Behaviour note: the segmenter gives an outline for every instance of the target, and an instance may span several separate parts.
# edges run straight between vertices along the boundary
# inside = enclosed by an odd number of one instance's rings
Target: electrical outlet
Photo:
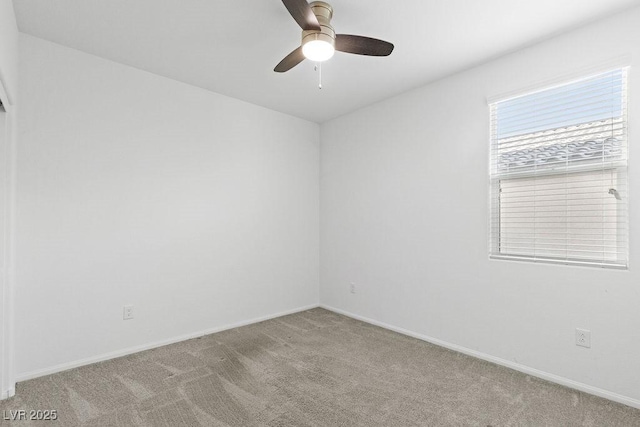
[[[591,346],[591,332],[588,330],[577,328],[576,329],[576,345],[588,348],[592,347]]]
[[[354,282],[351,282],[350,285],[350,292],[353,294],[357,293],[356,292],[356,286]]]
[[[128,305],[123,307],[123,320],[127,320],[135,318],[134,317],[133,307],[132,305]]]

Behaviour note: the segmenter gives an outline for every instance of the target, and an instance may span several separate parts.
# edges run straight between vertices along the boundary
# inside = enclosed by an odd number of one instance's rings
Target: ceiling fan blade
[[[372,56],[387,56],[391,54],[394,48],[393,44],[382,40],[361,36],[353,35],[337,34],[335,41],[335,49],[339,51],[354,54]]]
[[[306,0],[282,0],[285,6],[291,15],[303,30],[313,30],[320,31],[321,29],[320,25],[310,6]]]
[[[282,73],[288,71],[297,65],[305,59],[302,51],[302,47],[299,47],[293,51],[282,60],[274,69],[275,72]]]

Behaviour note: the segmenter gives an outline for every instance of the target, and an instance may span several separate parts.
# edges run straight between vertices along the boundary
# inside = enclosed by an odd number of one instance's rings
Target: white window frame
[[[490,187],[489,238],[489,259],[525,261],[555,264],[588,266],[618,269],[628,269],[628,239],[629,235],[628,200],[628,190],[626,191],[624,205],[624,223],[616,221],[616,236],[623,241],[624,249],[624,256],[610,262],[604,259],[573,259],[569,257],[559,257],[544,255],[524,255],[502,251],[500,230],[503,226],[503,222],[500,216],[500,193],[503,181],[524,178],[534,178],[544,176],[562,176],[582,174],[590,172],[600,172],[615,171],[616,180],[624,183],[626,189],[628,185],[627,173],[628,165],[628,125],[626,96],[628,92],[628,85],[626,81],[628,74],[628,66],[619,66],[605,71],[621,70],[625,79],[623,101],[622,121],[625,131],[624,160],[615,164],[609,163],[604,167],[600,164],[587,165],[583,168],[578,168],[558,171],[550,170],[545,173],[525,171],[515,174],[505,174],[497,173],[492,163],[496,161],[494,152],[497,148],[498,140],[496,128],[491,122],[489,183]],[[559,83],[542,85],[537,89],[497,99],[488,100],[491,112],[490,117],[491,121],[496,119],[494,108],[498,103],[559,87],[568,85],[603,73],[602,72],[589,74],[582,78],[576,78]],[[498,218],[498,222],[496,226],[496,213]]]

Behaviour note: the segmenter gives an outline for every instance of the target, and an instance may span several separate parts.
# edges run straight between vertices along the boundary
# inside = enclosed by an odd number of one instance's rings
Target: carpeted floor
[[[640,426],[640,411],[632,408],[540,380],[514,371],[320,309],[300,313],[24,382],[18,384],[16,396],[0,403],[0,425],[24,427],[50,424],[40,421],[5,421],[14,410],[52,410],[57,410],[58,421],[49,423],[61,426],[280,426],[501,426]]]

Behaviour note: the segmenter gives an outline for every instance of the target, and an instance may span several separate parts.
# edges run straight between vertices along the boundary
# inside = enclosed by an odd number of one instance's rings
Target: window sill
[[[566,265],[601,268],[620,270],[628,270],[628,265],[611,262],[603,262],[579,260],[572,260],[549,258],[538,258],[525,256],[507,255],[493,255],[493,254],[488,257],[494,260],[500,260],[517,261],[539,263],[561,265]]]

